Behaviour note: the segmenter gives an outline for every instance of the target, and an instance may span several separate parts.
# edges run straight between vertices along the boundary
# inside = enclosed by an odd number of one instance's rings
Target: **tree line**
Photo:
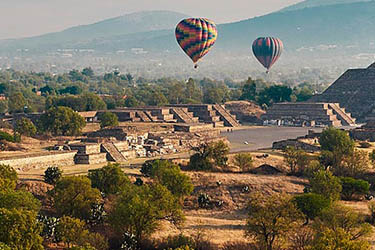
[[[185,81],[170,78],[154,79],[147,79],[140,77],[136,79],[130,74],[122,74],[118,72],[107,73],[103,75],[96,75],[91,68],[86,68],[81,71],[75,70],[62,74],[23,72],[11,70],[0,71],[0,93],[8,100],[0,100],[0,113],[8,112],[17,113],[43,112],[54,106],[67,106],[76,111],[88,111],[102,109],[112,109],[120,107],[151,106],[159,106],[169,104],[192,104],[196,103],[219,104],[233,100],[248,100],[267,107],[277,102],[290,101],[304,101],[308,99],[315,93],[322,90],[320,86],[305,83],[292,87],[287,84],[278,84],[267,82],[261,79],[254,80],[250,78],[245,81],[235,82],[231,80],[218,81],[206,78],[200,79],[189,79]]]

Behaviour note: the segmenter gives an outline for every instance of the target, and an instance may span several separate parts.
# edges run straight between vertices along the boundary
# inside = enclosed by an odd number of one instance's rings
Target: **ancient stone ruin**
[[[375,63],[364,69],[349,69],[341,76],[323,93],[312,97],[309,101],[312,102],[330,102],[339,103],[359,121],[365,121],[366,117],[375,112]]]
[[[262,115],[262,119],[264,120],[265,124],[272,124],[286,126],[333,126],[337,127],[344,126],[350,126],[355,125],[355,119],[348,113],[337,103],[277,103],[272,106],[267,112],[266,114]]]
[[[193,124],[200,123],[213,124],[214,127],[224,127],[222,126],[234,127],[241,126],[234,115],[233,115],[221,105],[200,104],[198,105],[182,104],[180,105],[172,105],[165,107],[153,107],[131,108],[127,108],[112,110],[108,110],[117,115],[120,122],[154,122],[177,123]],[[86,120],[95,120],[94,114],[95,113],[91,113],[93,116],[87,116],[87,112],[83,112]],[[99,116],[106,111],[97,111],[95,116]]]

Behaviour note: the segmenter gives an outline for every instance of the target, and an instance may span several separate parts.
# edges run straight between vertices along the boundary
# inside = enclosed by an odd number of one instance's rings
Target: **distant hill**
[[[151,32],[157,30],[172,29],[181,20],[188,17],[184,14],[168,11],[146,11],[144,12],[139,12],[118,17],[109,19],[89,25],[83,25],[70,28],[60,32],[51,33],[35,37],[22,39],[1,41],[0,44],[5,44],[12,48],[30,48],[39,50],[53,48],[74,47],[84,46],[94,40],[98,43],[100,43],[101,39],[136,33]]]
[[[350,46],[366,48],[370,46],[370,43],[375,42],[375,1],[346,4],[330,5],[285,12],[277,12],[267,15],[233,23],[218,25],[219,35],[216,47],[227,51],[249,49],[253,40],[260,36],[277,36],[284,41],[286,49],[293,50],[320,46],[319,49],[324,50],[340,47]],[[37,37],[7,41],[0,43],[0,50],[14,50],[20,48],[33,49],[40,52],[63,48],[92,49],[102,51],[113,51],[141,47],[150,51],[171,50],[178,51],[174,35],[174,27],[185,15],[177,13],[161,11],[157,12],[144,12],[111,19],[91,25],[76,27],[60,32]]]
[[[253,40],[260,36],[277,36],[284,42],[285,51],[275,67],[283,68],[286,73],[295,72],[303,68],[313,68],[326,69],[328,65],[334,69],[328,73],[340,71],[337,67],[357,66],[370,63],[375,59],[375,1],[329,5],[286,11],[279,11],[266,15],[237,22],[217,25],[219,33],[217,43],[202,64],[206,66],[215,77],[224,77],[226,71],[231,77],[235,73],[247,75],[250,68],[261,70],[259,64],[251,54],[251,47]],[[176,42],[174,31],[175,25],[186,16],[178,13],[158,11],[160,12],[143,12],[107,20],[91,25],[75,27],[61,32],[30,38],[0,41],[0,68],[14,67],[20,69],[38,69],[55,70],[92,65],[96,65],[102,72],[115,67],[122,68],[127,71],[131,69],[141,73],[148,72],[159,75],[168,76],[172,74],[188,77],[190,73],[190,60],[184,54]],[[188,69],[181,69],[182,65],[187,65]]]
[[[322,50],[328,50],[334,48],[352,46],[358,46],[361,48],[368,48],[371,43],[375,42],[375,1],[344,4],[330,5],[285,12],[279,12],[234,23],[226,24],[220,26],[220,45],[223,47],[245,48],[250,46],[251,42],[259,36],[276,36],[283,39],[286,49],[296,49],[320,46]]]
[[[306,0],[301,2],[287,7],[279,11],[292,11],[307,8],[317,7],[331,5],[341,4],[345,4],[359,2],[366,2],[371,0]]]

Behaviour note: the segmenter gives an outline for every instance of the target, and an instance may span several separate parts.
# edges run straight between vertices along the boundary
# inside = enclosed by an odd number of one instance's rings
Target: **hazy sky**
[[[37,35],[49,32],[59,31],[72,26],[96,22],[107,18],[114,17],[125,14],[145,10],[170,10],[179,12],[194,16],[200,16],[212,19],[219,23],[234,21],[245,19],[266,14],[302,0],[0,0],[0,39],[22,37]]]

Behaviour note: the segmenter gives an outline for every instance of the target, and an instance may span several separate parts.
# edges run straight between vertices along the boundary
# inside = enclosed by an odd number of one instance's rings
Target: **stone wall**
[[[287,148],[288,147],[294,147],[298,149],[301,149],[308,152],[316,152],[320,151],[320,147],[318,146],[309,144],[295,139],[288,139],[290,140],[286,140],[275,142],[273,143],[272,148],[272,149],[283,150]]]
[[[99,153],[97,154],[89,154],[91,155],[85,154],[76,154],[74,158],[75,164],[96,164],[105,163],[107,162],[106,153]]]
[[[33,169],[41,169],[46,168],[50,166],[74,166],[74,156],[76,155],[76,151],[71,151],[69,152],[48,153],[30,157],[24,156],[15,158],[7,159],[0,159],[0,164],[9,165],[14,168],[18,171],[27,171]]]

